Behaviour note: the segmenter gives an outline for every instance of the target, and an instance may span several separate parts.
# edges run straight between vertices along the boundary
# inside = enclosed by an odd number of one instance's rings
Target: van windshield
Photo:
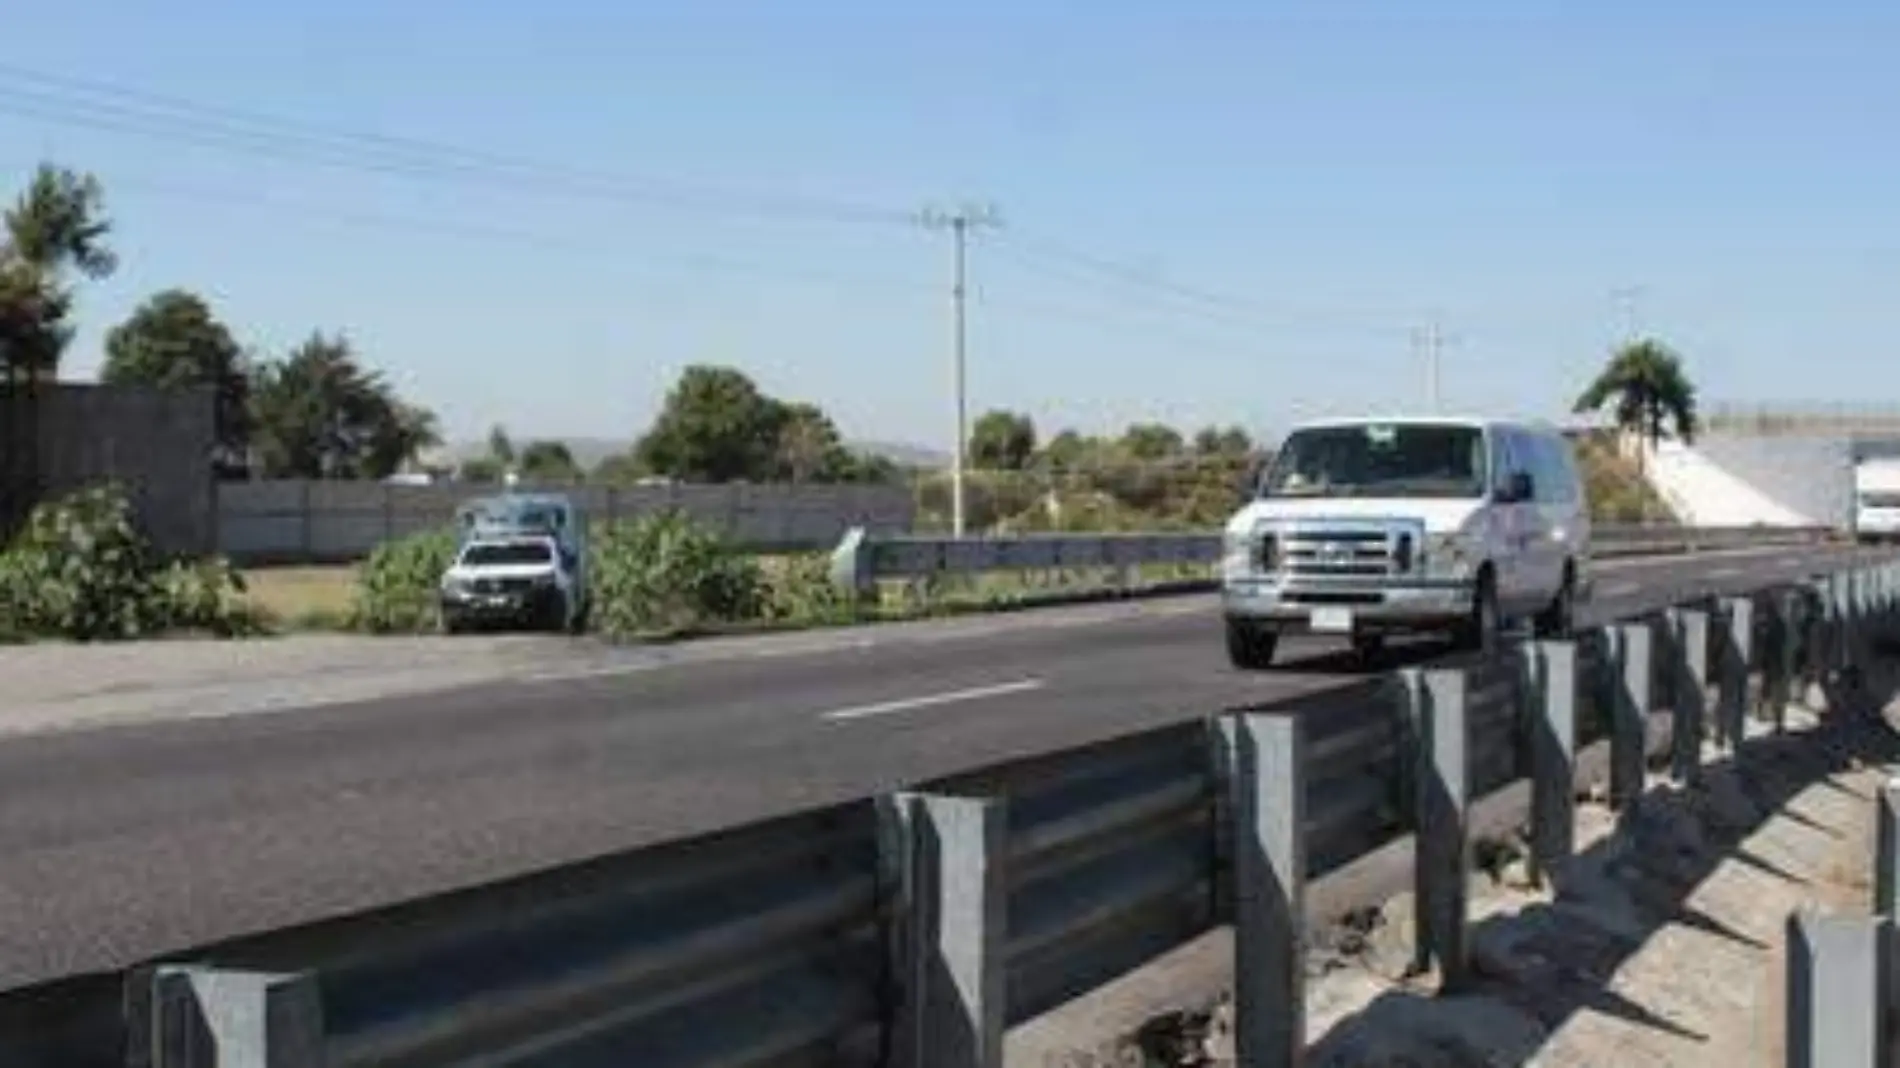
[[[1482,498],[1486,484],[1486,446],[1483,431],[1470,425],[1403,424],[1362,424],[1307,428],[1291,433],[1281,447],[1260,486],[1259,497],[1373,497]]]

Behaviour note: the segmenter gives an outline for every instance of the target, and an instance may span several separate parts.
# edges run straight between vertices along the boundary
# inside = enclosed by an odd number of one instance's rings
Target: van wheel
[[[1455,643],[1459,649],[1489,654],[1496,651],[1502,626],[1499,611],[1493,573],[1488,568],[1480,572],[1469,617],[1456,631]]]
[[[1277,633],[1261,628],[1243,620],[1227,619],[1226,624],[1226,643],[1229,659],[1234,667],[1244,670],[1261,670],[1271,667],[1277,647]]]
[[[1535,632],[1540,639],[1565,639],[1573,635],[1575,608],[1575,585],[1574,572],[1566,565],[1563,579],[1559,590],[1548,607],[1535,619]]]

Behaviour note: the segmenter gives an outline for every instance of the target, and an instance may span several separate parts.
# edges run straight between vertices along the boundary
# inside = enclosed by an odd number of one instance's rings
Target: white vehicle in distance
[[[1406,417],[1315,421],[1291,430],[1247,503],[1225,526],[1221,571],[1227,650],[1235,667],[1269,668],[1282,633],[1317,633],[1346,637],[1363,657],[1376,657],[1389,633],[1449,633],[1461,647],[1491,649],[1508,621],[1531,615],[1542,636],[1568,634],[1577,597],[1589,594],[1591,525],[1586,497],[1570,443],[1553,427],[1479,418]]]
[[[459,633],[484,625],[525,626],[544,631],[578,631],[583,624],[584,600],[575,563],[555,536],[535,533],[499,532],[466,539],[441,581],[440,604],[443,624],[448,633]]]
[[[1854,527],[1857,540],[1865,544],[1900,541],[1900,457],[1880,457],[1861,460],[1854,469],[1856,503]]]

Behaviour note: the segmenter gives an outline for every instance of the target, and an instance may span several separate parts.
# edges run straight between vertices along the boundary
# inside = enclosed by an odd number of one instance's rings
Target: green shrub
[[[241,573],[222,557],[209,560],[173,562],[154,576],[154,593],[165,617],[162,624],[165,629],[208,632],[224,638],[256,634],[265,630],[262,615],[246,598],[246,587]]]
[[[227,635],[250,629],[252,621],[236,573],[222,560],[202,564],[168,563],[155,557],[137,524],[129,501],[118,487],[106,483],[36,507],[19,535],[0,557],[0,633],[12,637],[60,637],[77,640],[132,639],[183,627]]]
[[[451,530],[431,530],[379,544],[358,570],[357,587],[350,621],[354,627],[374,633],[419,632],[435,630],[440,625],[439,586],[442,575],[453,559],[456,539]]]
[[[771,619],[804,623],[838,623],[851,621],[858,616],[857,599],[832,583],[830,554],[801,554],[784,561],[782,568],[770,578],[767,613]]]
[[[592,615],[597,630],[612,637],[686,633],[719,623],[761,619],[767,604],[768,588],[757,560],[738,552],[710,530],[677,513],[663,513],[605,526],[596,537],[592,557]]]

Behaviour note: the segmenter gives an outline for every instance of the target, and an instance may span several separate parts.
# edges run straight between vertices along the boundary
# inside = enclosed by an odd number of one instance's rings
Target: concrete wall
[[[1853,470],[1858,448],[1855,438],[1847,434],[1779,434],[1768,436],[1716,432],[1697,437],[1694,446],[1704,457],[1784,507],[1818,524],[1848,529],[1853,517]]]
[[[40,501],[49,500],[104,481],[118,481],[125,489],[156,548],[165,553],[202,554],[216,548],[216,495],[209,457],[215,440],[215,400],[211,389],[167,391],[76,383],[42,385],[36,455],[30,458]],[[11,481],[0,490],[11,496],[9,512],[28,501],[29,487]]]
[[[450,524],[456,507],[468,499],[500,492],[500,488],[463,485],[400,485],[364,482],[273,480],[223,483],[219,497],[218,544],[222,552],[241,564],[347,562],[364,557],[382,541]],[[713,526],[738,543],[760,549],[830,549],[852,525],[882,533],[909,531],[916,509],[908,487],[803,485],[683,485],[646,487],[552,487],[549,491],[567,493],[593,520],[630,518],[665,510],[678,510]]]

